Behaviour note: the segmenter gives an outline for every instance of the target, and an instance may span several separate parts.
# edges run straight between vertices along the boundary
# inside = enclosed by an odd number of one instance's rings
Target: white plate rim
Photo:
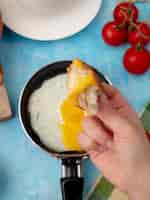
[[[29,34],[23,33],[26,31],[20,31],[16,30],[13,26],[13,24],[9,23],[9,21],[5,19],[4,13],[3,15],[3,19],[4,23],[6,26],[7,27],[14,32],[19,35],[25,38],[32,39],[32,40],[45,41],[52,41],[64,39],[70,37],[71,37],[76,34],[80,32],[90,25],[90,24],[95,18],[98,14],[100,9],[101,9],[102,4],[102,0],[97,0],[97,5],[98,3],[97,9],[93,15],[94,16],[92,16],[84,23],[80,25],[79,23],[78,29],[74,30],[76,31],[71,31],[70,33],[66,33],[61,35],[60,36],[57,32],[55,37],[48,37],[42,38],[44,37],[38,37],[40,36],[36,37],[32,36],[32,33],[27,33]],[[91,0],[91,4],[92,2],[92,0]]]

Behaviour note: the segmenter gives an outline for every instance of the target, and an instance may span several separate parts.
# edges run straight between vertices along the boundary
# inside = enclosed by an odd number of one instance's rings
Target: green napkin
[[[99,179],[96,184],[92,191],[90,192],[88,196],[88,200],[108,200],[108,199],[110,196],[114,188],[114,186],[103,177],[99,178]]]
[[[88,197],[87,199],[90,200],[108,200],[115,188],[112,184],[103,177],[102,177],[98,178],[98,179],[96,183],[93,187],[91,191],[89,192]],[[146,131],[150,130],[150,101],[145,107],[143,112],[141,113],[140,117],[144,127]],[[115,199],[118,200],[120,199]]]
[[[141,116],[141,119],[144,127],[146,131],[150,130],[150,103],[148,103],[145,108]]]

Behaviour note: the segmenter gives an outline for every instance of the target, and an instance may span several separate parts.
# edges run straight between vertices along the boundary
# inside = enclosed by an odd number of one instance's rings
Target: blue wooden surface
[[[90,64],[95,66],[102,72],[110,78],[114,85],[120,89],[137,111],[141,110],[145,102],[150,99],[150,71],[143,76],[137,77],[128,74],[124,69],[122,63],[122,57],[124,52],[128,45],[124,45],[117,48],[113,48],[106,45],[100,37],[100,30],[105,22],[112,19],[112,10],[116,2],[115,0],[104,0],[101,10],[95,20],[84,30],[78,34],[70,38],[58,41],[48,42],[41,42],[25,39],[6,29],[4,35],[3,39],[0,43],[0,60],[4,66],[5,80],[11,102],[14,115],[12,120],[5,122],[0,122],[0,200],[60,200],[61,197],[59,185],[60,169],[60,162],[50,157],[46,154],[33,146],[25,137],[19,123],[17,105],[20,92],[24,84],[36,70],[40,69],[44,65],[59,60],[66,60],[78,57],[82,59]],[[85,188],[85,194],[88,191],[98,175],[98,172],[89,160],[84,162]],[[136,5],[140,8],[140,19],[145,20],[150,19],[150,4],[140,4]]]

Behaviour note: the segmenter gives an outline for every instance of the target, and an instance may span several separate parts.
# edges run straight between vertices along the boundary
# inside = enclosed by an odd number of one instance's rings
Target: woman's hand
[[[83,123],[83,127],[84,131],[80,136],[79,140],[81,145],[89,154],[92,161],[103,174],[107,178],[121,190],[128,193],[131,199],[136,200],[150,200],[150,145],[145,135],[144,129],[135,111],[131,107],[125,99],[119,92],[119,91],[111,86],[104,84],[104,91],[106,95],[102,95],[99,100],[99,111],[96,116],[86,118]]]

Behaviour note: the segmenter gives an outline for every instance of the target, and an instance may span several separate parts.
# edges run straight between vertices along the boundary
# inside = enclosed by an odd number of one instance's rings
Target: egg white
[[[61,117],[60,111],[60,107],[62,103],[67,96],[67,74],[62,74],[64,75],[59,75],[51,79],[45,81],[40,88],[35,91],[30,97],[29,101],[28,110],[30,114],[31,121],[31,125],[33,129],[39,137],[43,143],[45,145],[49,148],[54,150],[58,152],[64,151],[66,150],[62,142],[62,136],[61,129],[60,125],[62,120]]]

